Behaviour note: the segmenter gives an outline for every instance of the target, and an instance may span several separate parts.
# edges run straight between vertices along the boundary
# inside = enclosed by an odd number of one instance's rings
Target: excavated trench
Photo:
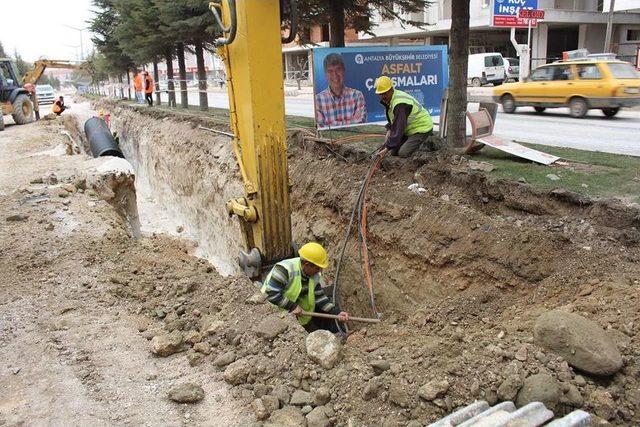
[[[383,314],[410,316],[425,305],[435,304],[468,288],[482,299],[488,288],[520,290],[558,277],[578,282],[585,269],[599,265],[602,258],[597,247],[603,238],[624,248],[634,247],[639,241],[640,217],[637,210],[615,202],[592,201],[564,191],[537,192],[525,185],[507,182],[491,183],[481,176],[454,165],[461,162],[460,157],[422,153],[409,162],[391,158],[385,160],[370,188],[369,240],[378,309]],[[112,129],[119,135],[121,148],[136,170],[138,198],[154,199],[156,208],[140,214],[143,220],[152,226],[160,210],[175,222],[156,229],[190,238],[197,242],[199,255],[210,260],[223,275],[238,274],[237,253],[245,247],[237,219],[229,218],[224,207],[227,200],[242,194],[242,183],[228,137],[197,128],[205,119],[117,107],[112,113]],[[289,139],[289,166],[292,183],[292,217],[294,240],[299,243],[314,239],[329,248],[333,263],[326,273],[330,282],[335,271],[337,257],[357,192],[369,162],[366,149],[340,146],[329,149],[324,144],[306,140],[303,134],[293,132]],[[339,286],[344,307],[355,313],[369,315],[369,295],[363,284],[357,236],[353,233],[345,255]],[[460,308],[480,316],[491,313],[494,307],[481,305]],[[488,297],[505,308],[512,302],[501,293]],[[425,189],[417,194],[406,187],[414,181]],[[185,230],[177,234],[172,225]],[[604,245],[601,250],[610,251],[610,245]]]
[[[381,410],[399,426],[413,418],[428,420],[476,399],[511,400],[500,390],[512,379],[549,371],[563,386],[559,414],[583,407],[619,424],[637,425],[640,421],[637,365],[639,337],[635,330],[640,318],[634,301],[640,275],[640,211],[616,201],[592,200],[558,189],[546,193],[517,182],[492,182],[468,168],[463,157],[442,151],[435,153],[420,152],[412,160],[385,159],[369,188],[369,243],[377,307],[384,321],[377,326],[355,329],[345,349],[345,366],[320,378],[335,391],[335,408],[345,425],[349,416],[373,426]],[[221,126],[205,118],[110,103],[103,106],[111,111],[111,127],[120,137],[120,147],[135,169],[139,216],[143,231],[157,231],[185,237],[198,243],[198,255],[209,259],[223,275],[238,275],[237,254],[245,246],[237,218],[228,218],[224,202],[242,194],[242,183],[228,138],[197,128]],[[327,145],[294,131],[289,136],[289,174],[293,185],[291,197],[293,234],[296,243],[315,240],[328,247],[332,263],[325,273],[332,283],[341,244],[359,188],[368,167],[371,148],[358,145]],[[576,381],[578,372],[534,343],[533,327],[540,314],[555,308],[581,313],[609,331],[625,360],[625,368],[609,379],[589,377],[585,385]],[[357,237],[354,232],[345,254],[338,288],[342,307],[355,315],[370,316],[369,295],[362,278]],[[452,385],[446,397],[427,404],[417,397],[420,384],[443,377]],[[379,377],[372,377],[369,362],[380,359],[391,361],[391,369]],[[569,399],[570,386],[579,388],[585,402]],[[304,375],[287,380],[298,388]],[[607,413],[611,401],[615,400],[617,412]],[[222,305],[238,296],[225,293]],[[246,310],[244,299],[237,310]]]

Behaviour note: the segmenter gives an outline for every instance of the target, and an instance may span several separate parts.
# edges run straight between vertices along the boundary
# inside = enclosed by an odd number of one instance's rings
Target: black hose
[[[358,225],[360,225],[363,200],[363,195],[369,173],[374,166],[377,160],[377,155],[373,158],[369,167],[366,172],[358,193],[355,203],[352,210],[350,220],[345,232],[343,243],[338,260],[332,295],[333,300],[336,305],[340,307],[338,293],[340,272],[342,263],[356,214],[358,215]],[[359,241],[362,242],[361,226],[358,226],[358,233]],[[346,333],[341,327],[339,322],[336,319],[336,325],[339,330]],[[374,153],[380,150],[384,145],[376,149]],[[372,308],[375,313],[375,306],[372,301]],[[362,261],[362,251],[360,251],[360,256]]]

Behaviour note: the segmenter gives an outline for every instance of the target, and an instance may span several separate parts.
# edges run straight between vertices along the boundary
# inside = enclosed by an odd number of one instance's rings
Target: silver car
[[[515,58],[507,57],[509,58],[504,58],[505,62],[505,66],[506,80],[519,81],[519,59]]]
[[[54,88],[50,85],[47,84],[43,85],[36,85],[36,93],[39,104],[54,103],[55,99]]]

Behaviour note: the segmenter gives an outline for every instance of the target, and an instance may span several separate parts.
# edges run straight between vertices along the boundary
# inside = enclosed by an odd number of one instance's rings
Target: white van
[[[468,68],[467,83],[475,87],[478,87],[485,84],[492,83],[496,86],[500,85],[506,80],[505,67],[505,62],[501,54],[493,52],[495,53],[489,53],[471,54],[468,58]]]

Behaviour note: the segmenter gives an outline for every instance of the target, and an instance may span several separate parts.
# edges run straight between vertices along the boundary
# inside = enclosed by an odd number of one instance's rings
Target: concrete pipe
[[[94,157],[111,156],[125,158],[123,154],[104,120],[97,117],[93,117],[85,122],[84,126],[84,130],[89,143],[91,152]]]

